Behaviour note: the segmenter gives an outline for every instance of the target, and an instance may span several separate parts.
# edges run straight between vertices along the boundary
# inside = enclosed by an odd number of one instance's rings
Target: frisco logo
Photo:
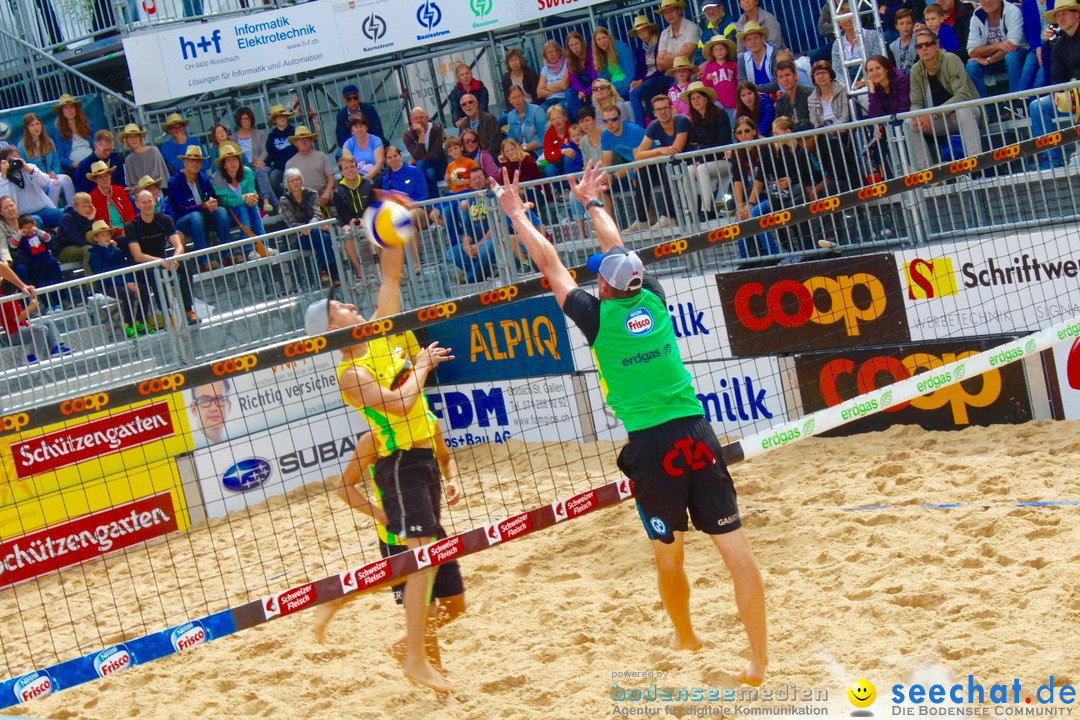
[[[646,335],[652,330],[654,323],[653,319],[647,308],[640,307],[627,314],[625,321],[625,326],[627,330],[631,335],[638,336]]]
[[[197,621],[192,621],[179,626],[173,630],[170,636],[170,640],[173,647],[176,652],[180,652],[208,642],[209,636],[201,622]]]
[[[17,702],[25,702],[37,698],[48,696],[57,688],[47,670],[39,670],[20,677],[14,684],[13,689]]]
[[[134,658],[128,650],[125,645],[121,644],[105,650],[94,656],[93,665],[98,676],[102,677],[122,671],[134,665]]]

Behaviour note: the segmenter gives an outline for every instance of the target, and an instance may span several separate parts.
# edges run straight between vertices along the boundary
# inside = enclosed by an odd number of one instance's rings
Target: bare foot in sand
[[[758,687],[762,684],[765,672],[765,664],[751,661],[735,678],[740,683],[754,687]]]
[[[424,685],[440,693],[449,693],[454,689],[454,685],[433,669],[425,657],[418,662],[407,661],[403,666],[403,673],[409,679]]]
[[[674,633],[669,643],[669,648],[675,650],[682,650],[695,651],[701,649],[704,644],[696,635],[692,635],[688,638],[684,638]]]
[[[338,603],[327,603],[316,608],[314,623],[313,628],[316,642],[320,644],[324,643],[324,638],[327,626],[329,622],[340,607]]]

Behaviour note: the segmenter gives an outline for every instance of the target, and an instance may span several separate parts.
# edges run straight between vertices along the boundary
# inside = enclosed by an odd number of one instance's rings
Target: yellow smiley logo
[[[864,679],[859,679],[848,688],[848,697],[851,704],[857,708],[866,708],[873,704],[876,697],[876,690],[873,684]]]

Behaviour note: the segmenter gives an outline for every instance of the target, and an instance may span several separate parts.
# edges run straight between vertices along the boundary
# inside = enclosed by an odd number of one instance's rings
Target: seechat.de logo
[[[127,669],[134,665],[134,658],[124,643],[102,651],[95,656],[93,660],[94,669],[99,677],[104,677]]]
[[[430,0],[426,0],[416,9],[416,16],[417,22],[429,32],[441,23],[442,19],[442,11],[438,5]]]
[[[658,258],[680,255],[688,249],[688,242],[684,239],[679,240],[673,241],[661,244],[654,248],[654,256]]]
[[[371,41],[375,42],[383,38],[387,32],[387,25],[384,19],[373,12],[364,19],[361,25],[363,35]]]
[[[392,320],[386,319],[381,319],[366,324],[354,326],[352,333],[354,339],[360,340],[379,335],[383,335],[392,331],[394,325]]]
[[[492,11],[493,5],[493,0],[470,0],[470,8],[474,15],[478,17],[483,17],[487,15]]]
[[[250,354],[215,362],[212,366],[212,372],[218,376],[225,376],[248,371],[254,368],[258,365],[258,360],[255,355]],[[285,353],[288,354],[288,348]]]
[[[654,321],[648,309],[643,307],[639,307],[630,312],[625,319],[625,327],[630,334],[636,336],[642,336],[648,334],[652,329],[654,325]]]
[[[0,417],[0,430],[5,431],[16,431],[20,430],[28,425],[30,420],[29,415],[24,412],[14,414]]]
[[[226,470],[222,477],[222,484],[224,488],[232,492],[247,492],[263,485],[272,477],[272,464],[263,458],[248,458],[235,463]]]
[[[109,403],[109,394],[102,392],[66,401],[61,404],[59,409],[62,415],[70,415],[104,408]]]
[[[453,302],[422,308],[417,313],[417,319],[422,322],[430,322],[436,320],[449,318],[455,314],[457,310],[457,305]]]
[[[140,394],[145,396],[155,394],[160,392],[179,389],[184,386],[187,377],[182,373],[173,373],[175,374],[140,382],[137,389]]]
[[[481,294],[480,299],[481,304],[487,305],[510,301],[517,297],[520,292],[516,284],[508,287],[500,288]]]
[[[53,680],[47,670],[39,670],[22,676],[16,680],[13,686],[13,691],[17,702],[20,703],[50,695],[57,689]]]
[[[170,641],[175,651],[180,652],[208,642],[210,638],[208,633],[200,621],[195,620],[179,626],[172,630],[170,634]]]
[[[909,300],[938,298],[957,294],[958,290],[952,258],[945,258],[927,259],[917,258],[907,263],[906,272]]]
[[[284,349],[284,355],[291,358],[313,353],[319,352],[325,348],[327,344],[325,337],[317,337],[299,341],[286,345]]]

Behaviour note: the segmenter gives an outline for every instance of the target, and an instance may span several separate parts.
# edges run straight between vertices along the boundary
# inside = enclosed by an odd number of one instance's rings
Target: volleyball
[[[415,233],[414,222],[410,211],[396,202],[387,200],[375,202],[364,211],[363,218],[363,228],[366,235],[371,244],[378,248],[391,248],[402,247],[413,240]]]

